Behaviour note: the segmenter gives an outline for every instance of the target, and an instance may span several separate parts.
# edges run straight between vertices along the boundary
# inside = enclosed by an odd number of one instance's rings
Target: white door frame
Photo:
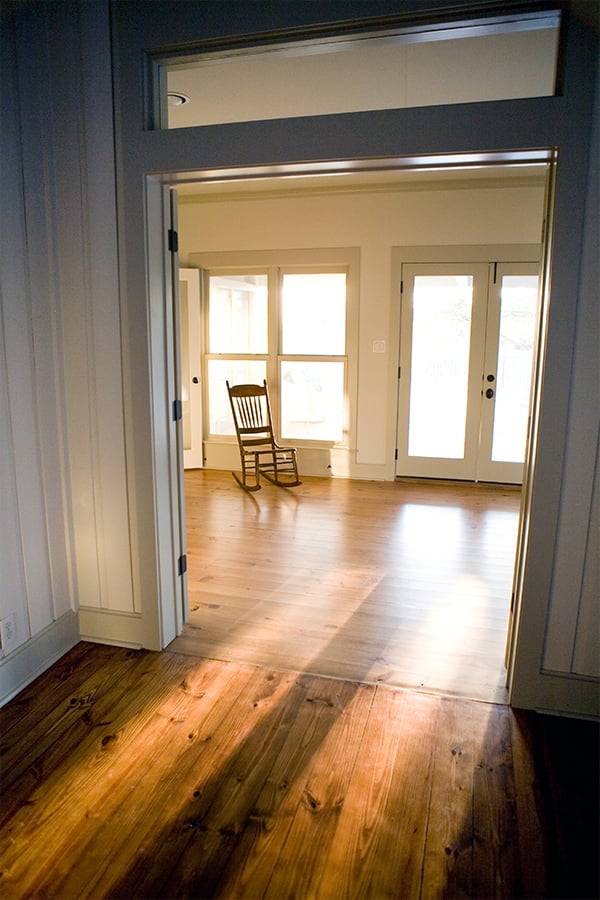
[[[157,632],[162,650],[180,633],[187,618],[187,587],[185,537],[185,512],[182,487],[183,459],[180,407],[179,332],[177,314],[178,262],[176,249],[169,249],[169,231],[176,231],[176,195],[156,177],[146,177],[147,284],[150,315],[149,347],[152,364],[150,368],[153,433],[152,452],[155,472],[161,472],[165,454],[168,462],[168,478],[154,477],[154,524],[156,547],[156,577],[159,593],[159,602],[155,611],[149,605],[144,608],[145,628],[148,639],[146,646],[155,647]]]

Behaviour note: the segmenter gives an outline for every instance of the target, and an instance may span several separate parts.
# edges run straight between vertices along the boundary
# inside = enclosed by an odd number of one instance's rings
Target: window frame
[[[282,441],[293,442],[302,446],[326,446],[345,447],[344,436],[348,434],[349,426],[347,411],[348,405],[348,341],[349,311],[348,284],[350,279],[349,266],[298,265],[277,267],[277,295],[275,299],[277,326],[277,376],[276,380],[278,392],[278,436]],[[302,354],[283,353],[283,284],[285,275],[322,274],[342,274],[346,276],[344,354],[318,354],[312,353]],[[342,440],[309,438],[283,434],[283,400],[281,388],[281,372],[283,362],[341,362],[343,366],[343,403]]]
[[[356,447],[357,365],[358,351],[358,294],[359,250],[355,248],[336,248],[332,251],[312,250],[202,253],[191,255],[189,262],[202,265],[203,273],[203,310],[204,348],[202,363],[204,388],[204,427],[205,441],[212,443],[235,443],[235,436],[210,431],[209,362],[213,360],[264,360],[270,394],[274,427],[277,438],[304,448],[336,448],[348,450]],[[282,324],[282,287],[284,274],[336,273],[344,272],[346,276],[345,353],[340,355],[281,354]],[[340,441],[303,438],[281,438],[281,392],[280,387],[281,363],[290,360],[328,362],[342,361],[344,366],[343,387],[343,414],[342,437]],[[209,329],[210,276],[251,275],[266,274],[268,291],[268,354],[211,353]]]

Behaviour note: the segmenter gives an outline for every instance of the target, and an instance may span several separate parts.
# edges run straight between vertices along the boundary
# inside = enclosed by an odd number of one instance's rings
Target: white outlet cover
[[[373,353],[385,353],[386,344],[385,340],[373,340]]]
[[[8,653],[18,645],[15,615],[16,614],[12,613],[3,618],[0,622],[0,626],[2,642],[2,649],[4,653]]]

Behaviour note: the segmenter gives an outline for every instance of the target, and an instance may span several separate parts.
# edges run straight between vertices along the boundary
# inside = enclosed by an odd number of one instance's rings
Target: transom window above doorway
[[[150,54],[159,87],[152,118],[160,128],[176,128],[295,117],[545,96],[555,94],[561,12],[552,9],[508,16],[408,26],[366,31],[274,42],[258,35],[256,44],[218,48],[201,46],[192,51]]]

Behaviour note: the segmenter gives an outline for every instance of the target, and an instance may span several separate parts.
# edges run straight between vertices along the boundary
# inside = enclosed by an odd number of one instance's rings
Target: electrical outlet
[[[10,653],[17,645],[17,631],[16,627],[15,614],[11,613],[1,620],[0,621],[0,631],[1,647],[5,654]]]

